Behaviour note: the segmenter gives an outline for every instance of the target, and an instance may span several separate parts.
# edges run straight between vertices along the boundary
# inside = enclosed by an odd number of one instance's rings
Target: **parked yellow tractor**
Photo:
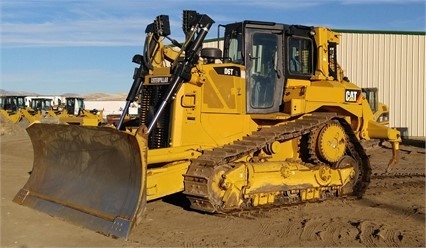
[[[20,110],[22,117],[23,117],[28,120],[29,124],[40,120],[46,117],[55,117],[56,115],[52,108],[53,101],[51,98],[41,97],[33,97],[30,101],[30,106],[27,107]]]
[[[367,101],[368,101],[373,113],[373,119],[377,122],[384,125],[388,125],[389,123],[389,107],[383,103],[379,102],[378,99],[378,88],[362,88],[362,92]]]
[[[17,123],[22,119],[22,115],[21,110],[26,108],[25,101],[25,96],[7,95],[9,96],[0,96],[0,114],[2,115],[11,122],[13,123]]]
[[[394,154],[389,165],[394,165],[398,158],[399,132],[377,122],[361,88],[343,79],[343,73],[337,63],[337,46],[340,42],[338,34],[326,28],[255,21],[246,21],[219,26],[224,33],[222,49],[201,47],[214,21],[207,15],[188,10],[183,12],[183,29],[186,38],[181,44],[170,38],[169,16],[160,15],[146,29],[146,37],[143,54],[134,56],[133,61],[139,65],[133,76],[134,81],[117,128],[42,124],[33,124],[27,129],[34,147],[34,165],[30,178],[13,200],[18,203],[70,221],[107,235],[127,238],[133,226],[141,221],[145,202],[180,192],[188,198],[193,209],[213,213],[222,213],[274,205],[285,205],[343,197],[361,197],[369,185],[371,170],[369,160],[361,144],[360,140],[385,139],[392,143]],[[139,116],[134,122],[124,122],[126,112],[133,101],[140,103]],[[167,38],[173,45],[167,46],[162,43]]]
[[[80,97],[66,97],[64,106],[59,107],[55,112],[57,118],[60,123],[66,123],[72,125],[97,126],[99,126],[106,122],[103,119],[103,115],[102,111],[93,110],[89,110],[85,109],[85,105],[84,98]]]

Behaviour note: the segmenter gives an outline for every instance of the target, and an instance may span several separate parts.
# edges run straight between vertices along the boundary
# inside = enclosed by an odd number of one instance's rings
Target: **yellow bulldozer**
[[[378,99],[378,88],[362,88],[362,92],[367,101],[368,101],[373,113],[373,119],[377,122],[384,125],[388,125],[389,123],[389,107],[383,103],[379,102]]]
[[[7,95],[5,96],[0,96],[0,114],[2,115],[8,120],[13,123],[17,123],[22,119],[22,115],[21,110],[26,108],[26,96],[18,95]]]
[[[146,36],[143,53],[132,58],[137,65],[124,110],[116,128],[35,123],[27,129],[34,148],[34,166],[28,181],[14,198],[15,202],[69,221],[109,236],[127,238],[133,227],[143,220],[143,212],[146,202],[180,192],[188,198],[192,209],[210,213],[227,213],[244,209],[279,206],[344,197],[351,198],[362,197],[370,182],[371,167],[361,141],[373,139],[385,139],[393,145],[393,156],[390,160],[389,169],[398,161],[400,135],[398,131],[377,122],[361,88],[343,78],[343,72],[337,62],[339,34],[323,27],[312,27],[260,21],[245,21],[218,26],[219,40],[224,42],[221,48],[203,48],[203,43],[214,22],[208,15],[185,9],[183,13],[183,31],[186,39],[180,43],[170,37],[170,26],[168,15],[160,15],[145,28]],[[129,105],[135,101],[140,105],[139,116],[132,122],[124,121]],[[168,39],[172,45],[163,44]]]
[[[85,105],[84,98],[80,97],[72,97],[70,96],[65,98],[65,102],[63,106],[59,106],[55,111],[55,115],[60,123],[66,123],[72,125],[97,126],[99,126],[105,123],[103,119],[103,115],[102,111],[94,110],[89,110],[85,109]]]
[[[105,124],[102,111],[85,109],[84,98],[75,96],[73,97],[64,97],[65,101],[57,106],[53,106],[53,99],[49,97],[13,96],[0,96],[0,114],[13,123],[17,123],[23,120],[27,120],[30,124],[37,121],[60,124],[58,123],[74,125],[97,126]]]
[[[51,98],[47,97],[31,97],[31,99],[29,102],[29,106],[20,110],[22,117],[23,117],[28,120],[29,123],[32,123],[36,121],[40,121],[42,119],[46,117],[55,117],[56,115],[52,108],[53,104],[53,100]]]

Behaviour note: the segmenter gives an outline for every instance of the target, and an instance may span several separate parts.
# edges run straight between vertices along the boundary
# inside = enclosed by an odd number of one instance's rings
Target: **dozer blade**
[[[140,221],[141,215],[146,203],[146,140],[143,135],[133,135],[107,127],[98,127],[35,123],[27,128],[34,150],[34,162],[31,174],[27,182],[12,201],[66,220],[109,236],[127,238],[133,226]]]

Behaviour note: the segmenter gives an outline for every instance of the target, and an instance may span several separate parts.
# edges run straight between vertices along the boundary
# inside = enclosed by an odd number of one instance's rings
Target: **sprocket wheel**
[[[319,132],[317,137],[316,148],[317,154],[319,158],[327,162],[334,163],[338,161],[345,153],[346,149],[346,140],[347,140],[345,132],[342,126],[337,122],[333,121],[325,125]]]

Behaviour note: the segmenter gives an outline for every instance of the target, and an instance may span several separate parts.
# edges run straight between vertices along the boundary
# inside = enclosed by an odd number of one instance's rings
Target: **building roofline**
[[[391,34],[410,35],[426,35],[426,31],[405,31],[387,30],[360,30],[342,29],[331,29],[334,31],[340,33],[354,33],[373,34]]]
[[[371,30],[345,29],[331,29],[335,32],[340,33],[347,33],[366,34],[387,34],[406,35],[426,35],[426,31],[406,31],[386,30]],[[217,41],[217,38],[210,38],[204,40],[204,43]],[[219,40],[222,41],[224,37],[220,37]]]

